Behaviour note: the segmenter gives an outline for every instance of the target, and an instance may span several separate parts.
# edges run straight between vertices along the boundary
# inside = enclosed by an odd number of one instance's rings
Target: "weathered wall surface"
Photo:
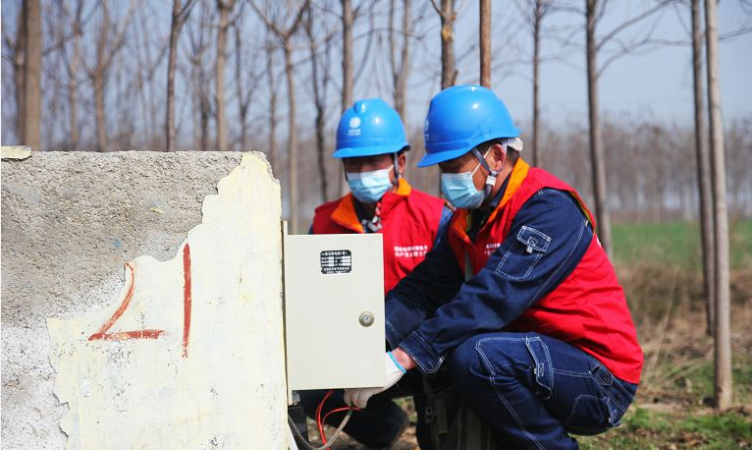
[[[71,434],[68,448],[238,448],[238,442],[248,443],[250,432],[259,433],[251,448],[282,448],[285,435],[285,399],[280,298],[279,186],[267,173],[267,164],[256,156],[248,156],[242,165],[240,153],[178,153],[126,152],[106,154],[84,153],[36,153],[24,161],[2,161],[2,437],[4,449],[61,449],[66,447],[66,432]],[[186,339],[186,268],[191,276],[190,291],[189,335]],[[208,197],[201,226],[201,203],[231,171],[219,188],[220,195]],[[60,405],[52,387],[61,398],[69,405]],[[57,380],[50,358],[60,373]],[[44,320],[50,319],[50,337]]]

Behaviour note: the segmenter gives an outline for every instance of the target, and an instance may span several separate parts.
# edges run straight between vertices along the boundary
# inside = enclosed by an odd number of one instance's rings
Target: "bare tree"
[[[235,35],[236,69],[235,75],[236,83],[236,91],[238,110],[238,119],[240,128],[239,145],[241,151],[246,151],[249,149],[248,136],[248,115],[254,94],[258,85],[260,79],[263,75],[263,68],[254,67],[248,68],[243,64],[243,42],[241,34],[243,28],[241,20],[242,16],[234,24]]]
[[[457,15],[455,8],[455,0],[441,0],[441,8],[436,2],[436,0],[432,0],[432,4],[434,8],[439,15],[441,20],[441,38],[442,60],[441,88],[442,90],[454,85],[458,75],[458,71],[455,64],[454,35],[454,25]]]
[[[235,0],[216,0],[220,18],[219,23],[217,38],[216,73],[216,112],[217,116],[216,120],[217,126],[217,150],[228,150],[227,145],[225,103],[225,88],[224,90],[225,76],[226,46],[228,29],[230,25],[230,15],[235,4]]]
[[[403,0],[403,11],[401,32],[402,38],[399,61],[397,58],[396,28],[394,24],[396,8],[395,4],[395,0],[391,0],[389,14],[389,26],[388,30],[390,62],[394,92],[394,108],[404,120],[406,107],[406,94],[407,82],[410,66],[409,59],[409,41],[411,21],[410,16],[410,0]]]
[[[712,176],[710,156],[708,148],[704,117],[702,66],[702,38],[700,0],[691,0],[693,69],[695,141],[698,189],[700,208],[701,235],[703,259],[703,283],[706,302],[706,331],[709,335],[713,335],[714,321],[714,310],[712,298],[715,299],[714,278],[713,219],[712,188]]]
[[[326,172],[325,153],[325,125],[327,110],[327,93],[331,78],[330,73],[331,47],[334,34],[325,29],[326,35],[322,38],[322,42],[317,42],[317,36],[315,26],[322,27],[322,20],[318,24],[314,24],[314,17],[313,8],[309,8],[305,25],[305,29],[309,44],[309,48],[311,68],[311,81],[315,111],[315,125],[317,162],[319,174],[321,199],[322,203],[327,201],[328,180]],[[320,46],[323,46],[324,54],[320,54]]]
[[[362,2],[357,9],[353,10],[352,4],[352,0],[341,0],[342,11],[341,15],[342,31],[342,72],[341,111],[343,112],[354,104],[354,69],[353,46],[353,28],[354,22],[364,4]],[[345,191],[345,179],[343,171],[338,171],[337,191],[340,195],[344,195]],[[364,58],[369,52],[370,44],[364,54]],[[373,33],[369,33],[369,44]]]
[[[25,34],[23,41],[24,45],[24,69],[22,113],[22,131],[21,142],[36,150],[40,150],[41,95],[42,45],[42,29],[41,6],[39,0],[23,0],[23,15],[25,19],[25,24],[23,30]]]
[[[290,219],[291,229],[294,234],[298,229],[298,215],[297,166],[298,153],[297,142],[296,107],[295,88],[292,55],[293,51],[292,38],[298,29],[309,6],[309,1],[305,0],[298,8],[294,21],[286,28],[283,24],[273,20],[257,6],[255,0],[250,0],[251,5],[270,31],[277,37],[283,49],[287,82],[288,104],[288,178],[290,209]]]
[[[209,124],[212,113],[212,105],[209,87],[211,79],[207,69],[206,55],[212,42],[211,29],[207,24],[211,21],[210,13],[203,2],[201,2],[201,11],[202,15],[200,20],[188,22],[188,34],[190,46],[190,77],[192,84],[194,97],[193,104],[195,125],[194,146],[202,150],[210,150],[210,137]]]
[[[78,105],[78,88],[79,76],[78,72],[81,62],[81,46],[80,42],[83,35],[83,16],[84,4],[83,0],[77,0],[75,3],[75,10],[72,14],[69,8],[70,1],[58,0],[57,5],[61,9],[64,16],[71,20],[71,26],[73,30],[72,45],[72,55],[68,55],[67,46],[63,45],[61,50],[68,79],[68,98],[69,128],[69,150],[78,150],[79,142]]]
[[[353,104],[353,37],[352,33],[353,21],[353,12],[351,0],[341,0],[342,8],[342,36],[343,40],[342,69],[342,100],[341,109],[343,113],[348,108]]]
[[[715,383],[714,387],[716,407],[720,412],[731,408],[733,401],[733,383],[731,371],[730,326],[730,292],[728,218],[726,184],[724,139],[721,112],[721,103],[719,75],[718,51],[717,0],[705,0],[708,95],[708,104],[710,120],[710,145],[712,157],[713,181],[715,280],[715,373]]]
[[[156,149],[167,149],[166,138],[160,118],[166,104],[166,96],[162,97],[164,83],[156,83],[163,61],[167,58],[169,63],[169,45],[170,33],[163,34],[155,32],[159,27],[153,4],[148,3],[137,9],[138,20],[133,20],[132,33],[127,48],[135,59],[135,70],[131,70],[134,76],[122,76],[129,72],[117,71],[117,77],[125,84],[121,90],[121,96],[117,102],[123,117],[117,122],[122,130],[121,135],[130,146],[135,145],[128,142],[133,137],[140,139],[139,146]],[[137,134],[131,129],[138,120],[134,117],[136,109],[130,103],[137,100],[141,107],[141,117],[145,119],[142,133]],[[114,64],[121,65],[127,64],[125,58],[118,58]],[[124,144],[118,144],[122,148]]]
[[[606,183],[605,168],[599,117],[599,106],[597,78],[596,26],[597,22],[596,15],[598,0],[586,0],[586,42],[589,119],[591,168],[593,180],[593,187],[600,241],[607,253],[611,253],[611,229],[606,198]]]
[[[611,227],[605,166],[605,157],[603,148],[599,115],[598,79],[609,65],[622,56],[626,55],[649,42],[649,37],[629,44],[619,42],[618,50],[614,52],[599,66],[597,60],[598,53],[610,42],[614,41],[622,31],[642,21],[663,8],[668,4],[669,0],[661,0],[658,4],[644,12],[618,25],[598,41],[596,34],[596,27],[606,11],[607,0],[585,0],[587,77],[588,83],[588,99],[590,134],[590,152],[596,215],[599,230],[598,234],[600,242],[606,252],[610,254],[612,249]]]
[[[539,153],[539,126],[540,110],[539,87],[540,76],[539,76],[541,60],[540,51],[542,23],[545,17],[551,10],[552,0],[526,0],[517,4],[521,12],[525,17],[531,28],[533,41],[533,54],[532,58],[533,76],[533,111],[531,163],[535,166],[540,166]]]
[[[492,88],[491,73],[491,50],[492,46],[491,39],[491,19],[492,9],[490,0],[480,0],[479,15],[480,27],[480,84],[485,87]]]
[[[15,100],[16,112],[15,119],[15,133],[17,141],[22,141],[24,132],[24,86],[26,62],[25,57],[26,22],[25,9],[22,5],[17,16],[17,25],[15,39],[8,31],[8,29],[3,22],[2,31],[3,43],[8,50],[5,58],[10,61],[12,66],[13,82],[13,89]]]
[[[169,152],[175,150],[175,140],[176,136],[175,121],[175,101],[174,84],[177,54],[180,31],[190,13],[191,9],[195,3],[195,0],[187,0],[185,6],[181,6],[181,0],[174,0],[172,12],[172,17],[169,46],[169,56],[167,80],[167,84],[166,136],[166,150]]]
[[[267,78],[269,86],[270,101],[269,106],[269,113],[268,117],[269,121],[269,139],[269,147],[268,154],[270,163],[273,168],[276,167],[277,152],[276,145],[276,131],[277,109],[277,98],[276,75],[274,69],[274,53],[275,49],[270,41],[267,39],[266,57],[267,55]]]
[[[101,16],[96,47],[95,63],[92,67],[84,63],[86,72],[93,85],[95,106],[97,143],[95,148],[101,152],[106,150],[108,144],[105,111],[105,91],[108,74],[112,61],[123,46],[126,31],[136,2],[129,0],[127,11],[123,19],[119,20],[117,26],[112,29],[109,0],[100,0]]]

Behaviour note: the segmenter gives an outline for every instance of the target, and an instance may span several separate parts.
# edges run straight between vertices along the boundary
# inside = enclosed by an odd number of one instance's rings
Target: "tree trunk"
[[[708,104],[710,119],[710,137],[713,171],[713,192],[715,247],[715,287],[716,291],[715,308],[715,393],[716,407],[720,412],[731,408],[733,401],[733,383],[731,371],[730,326],[730,289],[728,221],[723,127],[721,113],[721,101],[719,77],[717,15],[717,0],[705,0],[708,92]]]
[[[22,143],[30,146],[37,151],[41,149],[40,129],[41,115],[41,88],[40,83],[41,79],[42,47],[42,30],[41,7],[39,0],[25,0],[23,4],[24,14],[26,19],[24,87],[23,118],[23,136]]]
[[[78,150],[79,142],[79,135],[77,115],[78,66],[80,62],[80,35],[77,30],[73,39],[74,54],[69,67],[69,79],[68,84],[69,104],[70,150],[74,151]],[[76,28],[80,27],[80,23],[76,23]]]
[[[25,127],[24,123],[25,103],[25,88],[24,84],[25,80],[26,60],[26,27],[27,23],[26,16],[26,8],[22,6],[18,16],[17,36],[14,51],[13,63],[17,114],[16,129],[16,138],[19,143],[24,143],[24,137]]]
[[[205,89],[204,81],[203,78],[200,82],[201,86],[199,86],[199,99],[201,138],[201,146],[200,150],[205,151],[210,150],[209,137],[209,122],[211,111],[209,96]]]
[[[97,147],[96,150],[99,152],[103,152],[107,150],[107,140],[106,123],[104,109],[104,84],[103,73],[102,75],[98,68],[94,80],[95,107],[96,115]]]
[[[342,74],[342,100],[341,109],[342,113],[354,104],[353,91],[353,40],[352,29],[354,20],[351,0],[341,0],[342,6],[343,47]],[[345,180],[343,171],[337,171],[338,175],[337,192],[341,195],[345,195]]]
[[[395,77],[395,109],[405,123],[406,120],[406,96],[407,82],[410,66],[409,53],[410,15],[410,9],[411,7],[410,0],[403,0],[404,6],[402,28],[403,39],[400,60],[400,68]]]
[[[175,140],[176,136],[175,121],[175,103],[174,82],[177,57],[177,47],[181,23],[180,17],[182,9],[181,4],[181,0],[174,0],[169,45],[168,69],[167,84],[167,97],[166,101],[167,105],[166,118],[166,151],[170,152],[175,151]]]
[[[325,93],[322,93],[322,89],[325,91],[328,80],[327,71],[324,72],[323,83],[323,87],[319,72],[319,61],[314,30],[314,13],[309,9],[308,12],[308,22],[306,28],[309,41],[309,48],[311,63],[311,75],[314,98],[314,104],[316,112],[315,119],[316,145],[317,163],[319,174],[321,200],[324,204],[327,200],[327,183],[326,168],[324,156],[325,148],[325,137],[324,133],[326,108],[326,104]],[[326,41],[323,45],[330,45]]]
[[[597,0],[586,0],[586,33],[588,89],[590,136],[590,146],[591,166],[593,182],[593,189],[599,240],[604,249],[608,254],[612,254],[611,228],[607,202],[607,191],[605,167],[599,116],[598,82],[595,37]]]
[[[106,54],[107,38],[109,31],[109,13],[107,3],[102,3],[103,10],[102,17],[102,23],[99,32],[99,37],[96,50],[96,64],[91,78],[93,83],[95,102],[96,130],[97,134],[97,145],[96,150],[100,152],[106,151],[107,145],[107,139],[105,113],[104,86],[105,71],[107,70]]]
[[[353,14],[351,0],[341,0],[342,6],[343,45],[342,76],[342,102],[341,109],[343,113],[348,108],[353,105],[353,37],[352,33],[353,19]]]
[[[710,157],[707,142],[707,136],[703,116],[704,112],[703,95],[702,62],[702,40],[700,0],[692,0],[691,8],[692,20],[693,82],[694,80],[695,136],[697,175],[700,210],[701,235],[703,258],[703,283],[705,296],[706,318],[706,331],[708,335],[713,335],[714,323],[714,314],[713,299],[715,298],[714,269],[713,230],[712,177]]]
[[[480,85],[488,88],[492,88],[491,73],[491,19],[492,9],[490,0],[480,0],[480,46]]]
[[[543,9],[543,0],[536,0],[534,15],[533,32],[534,51],[533,58],[533,119],[532,142],[532,166],[540,166],[538,151],[539,135],[539,117],[540,113],[539,98],[539,77],[540,55],[540,33]]]
[[[243,74],[242,59],[242,50],[241,27],[236,23],[235,28],[236,74],[235,72],[237,94],[238,110],[240,124],[240,140],[239,138],[240,151],[248,151],[247,132],[247,120],[248,104],[245,100],[245,96],[243,91],[242,72]]]
[[[288,98],[288,156],[288,176],[289,196],[290,218],[291,229],[293,234],[298,231],[298,194],[297,187],[298,183],[297,164],[298,153],[297,144],[296,107],[295,91],[293,70],[292,53],[293,50],[289,38],[284,43],[285,73],[286,71]]]
[[[234,0],[216,0],[220,15],[220,19],[217,40],[216,75],[217,137],[216,150],[222,151],[227,150],[225,100],[225,88],[224,90],[225,75],[226,45],[229,22],[229,15],[234,5]]]
[[[276,122],[277,96],[274,73],[273,50],[270,43],[270,46],[267,50],[267,67],[270,96],[270,103],[269,107],[270,111],[269,118],[269,160],[273,169],[275,167],[277,150],[276,145]]]
[[[457,70],[455,64],[454,41],[454,23],[456,16],[454,9],[454,0],[442,0],[441,5],[441,11],[440,15],[442,28],[441,29],[442,68],[441,88],[442,90],[454,85],[457,75]]]
[[[317,105],[316,120],[316,142],[317,152],[320,183],[321,203],[326,203],[327,199],[328,181],[326,171],[326,165],[324,156],[325,152],[325,112],[322,105]]]

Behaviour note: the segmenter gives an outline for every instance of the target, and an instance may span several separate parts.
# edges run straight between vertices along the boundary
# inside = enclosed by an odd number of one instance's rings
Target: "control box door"
[[[288,390],[296,390],[383,386],[385,382],[384,358],[385,346],[385,330],[382,234],[348,234],[344,235],[284,235],[285,320]]]

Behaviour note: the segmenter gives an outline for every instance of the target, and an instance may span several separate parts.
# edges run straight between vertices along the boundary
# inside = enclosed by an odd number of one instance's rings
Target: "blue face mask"
[[[472,172],[452,173],[441,173],[441,187],[444,195],[456,208],[471,209],[476,209],[481,206],[485,198],[485,192],[477,190],[473,181],[474,174],[482,164],[478,163],[478,165]]]
[[[393,186],[390,176],[390,172],[395,165],[388,167],[390,168],[375,171],[355,173],[346,173],[348,184],[352,193],[361,203],[372,204],[380,200],[385,193]]]

